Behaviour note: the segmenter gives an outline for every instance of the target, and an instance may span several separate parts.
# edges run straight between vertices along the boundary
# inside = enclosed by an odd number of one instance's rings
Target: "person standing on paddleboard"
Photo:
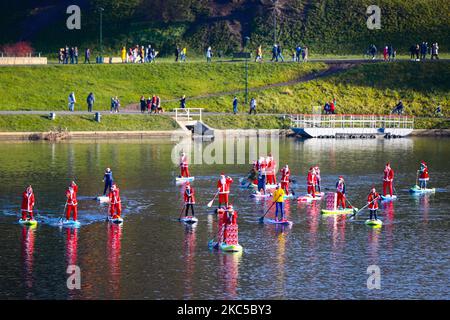
[[[315,191],[320,193],[321,192],[320,181],[321,183],[320,169],[318,165],[317,164],[314,168],[315,174]]]
[[[23,193],[22,196],[21,214],[22,218],[20,218],[24,221],[28,219],[29,220],[34,220],[33,213],[33,208],[35,203],[35,199],[32,187],[30,184]]]
[[[223,172],[221,175],[217,183],[217,187],[219,196],[219,209],[223,205],[224,207],[228,207],[229,196],[230,190],[230,186],[233,181],[231,177],[227,176],[226,178]]]
[[[258,177],[258,190],[261,194],[265,194],[266,187],[266,172],[267,164],[264,158],[265,157],[260,157],[257,163]]]
[[[315,197],[315,193],[316,193],[315,189],[316,181],[315,171],[313,167],[310,167],[307,177],[307,193],[313,197],[314,199]]]
[[[281,188],[285,191],[286,195],[289,195],[289,186],[290,174],[290,170],[287,164],[281,170]]]
[[[421,161],[420,168],[418,171],[419,175],[419,179],[420,188],[422,189],[426,189],[427,185],[428,180],[429,182],[429,177],[428,168],[425,162],[423,161]]]
[[[72,181],[67,190],[66,193],[67,200],[66,205],[67,203],[66,220],[70,220],[71,213],[73,210],[73,221],[77,221],[77,197],[78,187],[74,181]]]
[[[343,176],[339,176],[339,179],[336,184],[337,199],[337,203],[336,208],[339,209],[339,205],[341,205],[342,209],[346,209],[346,205],[345,200],[346,200],[345,195],[346,187],[345,182]]]
[[[103,196],[106,196],[107,191],[109,192],[114,181],[113,182],[113,177],[112,172],[110,168],[106,168],[104,176],[103,181],[105,184],[104,189]]]
[[[195,196],[195,192],[193,186],[192,188],[189,182],[186,182],[185,187],[184,195],[185,211],[185,217],[189,216],[188,215],[189,208],[191,208],[192,216],[196,215],[195,214],[194,212]]]
[[[112,219],[116,219],[121,217],[121,213],[122,209],[121,204],[120,191],[116,184],[114,183],[113,183],[110,189],[109,195],[110,205],[109,212],[110,210],[110,216]]]
[[[384,170],[383,177],[383,195],[385,196],[387,195],[386,191],[388,187],[389,189],[389,196],[392,197],[393,193],[393,186],[394,172],[392,168],[390,166],[390,162],[387,162]]]
[[[273,195],[273,200],[275,203],[276,207],[275,216],[275,220],[278,221],[278,212],[280,212],[281,221],[285,220],[284,219],[284,199],[285,193],[283,189],[281,188],[281,184],[279,183],[276,188]]]
[[[226,210],[222,216],[222,225],[223,231],[222,242],[227,243],[225,244],[230,244],[230,241],[229,241],[233,234],[228,230],[230,225],[237,225],[237,211],[235,211],[232,205],[228,205],[230,206],[227,206]]]
[[[276,178],[275,174],[276,170],[276,163],[270,152],[266,158],[267,168],[267,184],[276,184]]]
[[[188,168],[188,164],[187,157],[185,153],[186,152],[182,152],[180,158],[180,164],[181,176],[179,177],[190,177],[189,171]]]
[[[379,198],[380,200],[380,195],[377,193],[375,188],[373,187],[370,192],[367,199],[369,211],[370,213],[369,219],[372,220],[377,220],[377,211],[379,207],[378,200]]]

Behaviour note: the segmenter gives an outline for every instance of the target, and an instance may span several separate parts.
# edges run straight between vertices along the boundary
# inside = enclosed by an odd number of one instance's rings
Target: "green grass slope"
[[[150,96],[157,93],[162,100],[171,99],[178,99],[184,94],[188,97],[236,90],[244,88],[244,77],[245,71],[243,63],[220,63],[208,64],[204,63],[174,64],[162,63],[164,64],[126,65],[70,65],[3,67],[0,70],[0,110],[67,110],[67,98],[70,92],[74,91],[78,104],[75,109],[81,108],[86,109],[86,98],[89,92],[94,92],[96,99],[94,110],[108,110],[110,106],[110,98],[117,95],[121,101],[122,107],[132,103],[138,103],[141,95]],[[269,84],[288,81],[299,78],[308,74],[326,69],[326,65],[322,63],[306,64],[260,64],[252,63],[249,67],[249,87],[257,87]]]

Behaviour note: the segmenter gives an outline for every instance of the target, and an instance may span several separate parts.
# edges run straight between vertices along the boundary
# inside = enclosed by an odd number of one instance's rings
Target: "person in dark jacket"
[[[180,100],[180,108],[183,108],[183,110],[186,106],[186,98],[184,94]]]
[[[94,105],[95,99],[94,95],[91,91],[88,96],[87,97],[87,98],[88,112],[92,112],[93,108],[93,103]]]
[[[140,107],[141,113],[144,113],[146,109],[146,100],[144,96],[141,96],[140,101]]]
[[[113,182],[114,182],[112,172],[110,168],[106,168],[104,176],[103,181],[105,184],[104,189],[103,196],[106,196],[107,191],[109,192],[111,189]]]

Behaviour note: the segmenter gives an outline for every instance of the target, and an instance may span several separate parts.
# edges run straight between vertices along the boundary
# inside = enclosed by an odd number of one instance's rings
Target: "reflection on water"
[[[36,142],[0,143],[0,233],[3,237],[0,246],[0,274],[0,298],[81,299],[322,299],[410,298],[448,299],[450,253],[448,249],[450,220],[448,194],[450,141],[437,139],[353,140],[307,140],[281,139],[279,145],[280,164],[288,163],[296,184],[292,185],[297,195],[306,192],[305,173],[312,164],[320,164],[323,188],[333,191],[338,175],[344,175],[347,183],[347,195],[353,205],[360,207],[366,204],[367,194],[372,184],[381,189],[384,164],[389,159],[396,173],[395,186],[399,197],[397,201],[381,203],[379,214],[384,224],[379,230],[364,225],[369,211],[364,211],[353,221],[341,216],[322,216],[320,212],[326,201],[302,203],[292,199],[285,201],[285,216],[294,223],[292,227],[259,224],[257,219],[269,209],[273,199],[257,201],[249,197],[249,191],[237,188],[239,179],[247,174],[249,165],[209,165],[191,164],[190,171],[195,176],[196,212],[199,222],[194,226],[184,226],[177,221],[180,209],[182,187],[176,185],[174,179],[180,169],[171,160],[174,142],[166,140],[110,141],[89,141],[54,143]],[[244,248],[242,255],[208,251],[207,244],[217,233],[217,217],[206,205],[214,196],[219,172],[228,172],[235,182],[231,188],[230,201],[239,213],[239,242]],[[102,178],[105,167],[111,167],[121,189],[125,221],[123,226],[104,223],[107,208],[92,199],[103,190]],[[66,228],[59,229],[56,225],[64,206],[64,190],[73,177],[80,187],[79,202],[80,229]],[[23,187],[31,183],[34,187],[40,222],[36,229],[17,226],[17,214]],[[407,191],[415,182],[418,161],[423,159],[430,164],[431,187],[441,188],[434,194],[416,196]],[[366,268],[373,263],[379,265],[382,272],[382,290],[369,292],[366,287]],[[67,265],[77,265],[81,268],[82,290],[67,290]],[[187,140],[180,145],[188,150],[205,149],[209,143]],[[272,206],[266,217],[273,217],[276,209]],[[16,259],[20,251],[22,259]],[[246,154],[247,160],[254,156]],[[21,243],[17,241],[20,231]]]

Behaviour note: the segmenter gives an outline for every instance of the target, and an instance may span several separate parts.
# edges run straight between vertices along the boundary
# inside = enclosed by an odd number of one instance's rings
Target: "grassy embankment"
[[[163,100],[178,99],[184,94],[189,97],[236,90],[244,88],[244,63],[192,63],[187,64],[104,65],[70,65],[1,67],[0,72],[0,110],[67,110],[67,98],[70,92],[74,91],[77,99],[76,110],[87,110],[86,99],[89,92],[94,92],[96,99],[94,110],[109,110],[111,96],[118,96],[121,101],[122,107],[132,103],[138,103],[141,95],[150,96],[157,93]],[[249,87],[257,87],[269,84],[293,80],[313,72],[327,69],[324,63],[304,64],[254,64],[249,65]]]
[[[94,121],[94,117],[89,115],[58,115],[55,120],[49,120],[48,116],[34,115],[0,115],[0,132],[41,132],[56,131],[61,129],[69,131],[164,131],[177,129],[179,127],[174,120],[167,116],[157,115],[103,115],[100,123]]]

